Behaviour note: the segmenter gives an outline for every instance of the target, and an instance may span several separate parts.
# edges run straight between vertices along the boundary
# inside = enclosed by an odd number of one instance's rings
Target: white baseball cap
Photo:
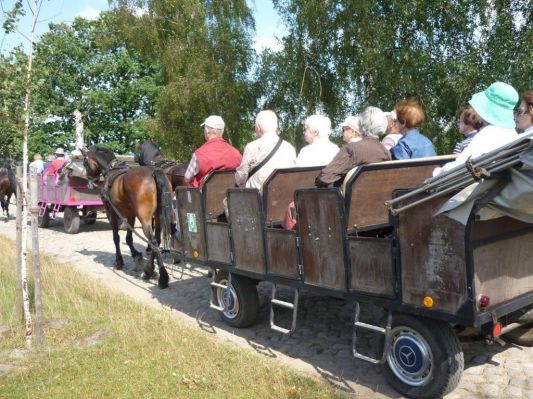
[[[204,126],[204,125],[214,129],[220,130],[224,130],[225,124],[221,116],[216,115],[212,115],[205,119],[205,121],[199,126]]]
[[[339,125],[341,128],[348,127],[359,132],[360,131],[359,122],[359,118],[356,116],[349,116],[340,124]]]
[[[57,155],[63,155],[65,154],[63,148],[57,148],[54,154]]]

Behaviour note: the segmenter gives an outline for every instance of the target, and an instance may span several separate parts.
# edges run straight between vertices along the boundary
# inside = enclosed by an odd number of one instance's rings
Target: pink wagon
[[[55,219],[61,211],[63,215],[64,230],[70,234],[74,234],[78,233],[80,226],[80,222],[82,219],[87,226],[96,223],[97,211],[104,209],[103,203],[100,197],[99,188],[89,189],[82,161],[75,160],[64,166],[59,172],[48,174],[41,174],[39,181],[38,203],[40,207],[39,214],[39,227],[45,228],[48,227],[50,219]]]

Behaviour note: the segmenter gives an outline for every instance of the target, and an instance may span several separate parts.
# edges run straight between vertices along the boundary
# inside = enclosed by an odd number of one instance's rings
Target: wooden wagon
[[[354,301],[353,350],[354,357],[380,365],[386,378],[393,387],[406,396],[420,398],[439,397],[454,389],[458,383],[464,367],[462,350],[457,337],[457,332],[474,331],[490,340],[515,328],[523,328],[533,304],[533,246],[533,225],[505,217],[487,221],[477,220],[475,206],[465,226],[443,215],[434,216],[435,212],[452,194],[432,199],[393,217],[384,203],[400,190],[420,186],[436,167],[450,160],[445,157],[367,165],[357,168],[345,183],[343,192],[337,188],[319,189],[312,186],[320,168],[296,168],[275,170],[261,190],[234,188],[233,172],[217,172],[208,177],[202,190],[193,188],[178,188],[176,192],[183,243],[178,248],[186,260],[206,265],[215,271],[211,289],[211,307],[219,310],[224,321],[231,326],[246,327],[254,323],[258,310],[257,282],[264,281],[272,282],[270,320],[272,329],[289,334],[296,328],[299,291],[304,290]],[[360,308],[370,302],[384,308],[386,316],[380,324],[360,320]],[[378,354],[360,353],[356,339],[362,329],[376,334]],[[289,203],[295,201],[297,224],[296,231],[283,230],[281,223]],[[277,326],[275,314],[279,306],[293,311],[292,325]],[[293,288],[293,301],[280,300],[275,296],[279,285]],[[220,222],[225,196],[229,207],[229,222]],[[526,334],[520,343],[531,344]]]

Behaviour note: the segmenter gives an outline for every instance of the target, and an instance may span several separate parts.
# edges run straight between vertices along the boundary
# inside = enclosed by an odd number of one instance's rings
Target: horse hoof
[[[114,269],[117,270],[122,270],[124,265],[123,263],[118,262],[114,262],[113,265]]]
[[[169,287],[168,281],[164,282],[160,281],[159,280],[158,285],[160,289],[165,289]]]

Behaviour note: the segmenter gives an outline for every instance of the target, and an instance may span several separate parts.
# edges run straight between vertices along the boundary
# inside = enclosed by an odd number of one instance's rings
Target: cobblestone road
[[[114,259],[114,251],[111,233],[106,222],[100,218],[94,226],[82,226],[78,235],[69,235],[64,232],[60,221],[52,221],[49,229],[40,230],[41,251],[58,256],[60,260],[74,264],[81,271],[147,304],[170,311],[189,324],[224,341],[278,360],[300,370],[327,380],[352,397],[371,398],[400,398],[398,394],[389,387],[377,369],[365,362],[353,359],[351,353],[353,307],[340,300],[303,294],[300,299],[297,330],[291,337],[270,330],[268,318],[271,285],[264,283],[259,284],[260,312],[258,323],[251,328],[240,330],[231,328],[221,322],[216,311],[209,309],[209,279],[204,268],[185,269],[177,268],[172,270],[169,290],[159,290],[155,281],[145,282],[138,277],[138,273],[114,271],[111,266]],[[478,341],[461,342],[465,356],[465,371],[459,386],[448,398],[533,398],[533,348],[525,348],[508,344],[502,346],[498,344],[488,345]],[[15,220],[4,223],[0,218],[0,234],[15,238]],[[134,267],[122,233],[123,252],[127,267]],[[380,317],[376,309],[365,307],[364,317]],[[371,345],[369,337],[362,336],[361,350],[369,350]],[[289,294],[286,290],[280,295]]]

